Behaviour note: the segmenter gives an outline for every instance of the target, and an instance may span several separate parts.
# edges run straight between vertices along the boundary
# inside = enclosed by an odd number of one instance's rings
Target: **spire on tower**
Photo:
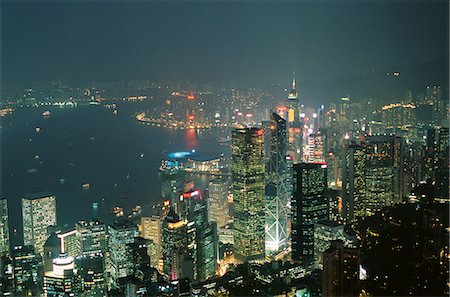
[[[292,87],[294,91],[296,89],[296,87],[295,72],[294,70],[293,74],[293,78]]]

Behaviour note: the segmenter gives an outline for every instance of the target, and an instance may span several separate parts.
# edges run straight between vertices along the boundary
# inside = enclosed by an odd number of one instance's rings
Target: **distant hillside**
[[[355,100],[359,100],[363,98],[371,98],[379,100],[391,100],[394,98],[402,98],[406,97],[407,91],[412,91],[414,97],[421,93],[424,94],[427,86],[436,85],[441,85],[443,92],[443,99],[448,100],[449,79],[448,74],[448,58],[443,58],[432,62],[404,65],[364,75],[353,75],[343,76],[333,79],[322,81],[302,81],[300,87],[300,95],[303,101],[307,105],[315,105],[322,103],[333,102],[344,96],[349,96]],[[394,76],[393,72],[399,72],[400,76]]]

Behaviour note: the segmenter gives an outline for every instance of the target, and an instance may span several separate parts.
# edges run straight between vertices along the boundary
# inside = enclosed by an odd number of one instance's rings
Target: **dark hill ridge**
[[[443,100],[448,100],[449,87],[448,64],[448,58],[442,58],[431,62],[402,65],[381,71],[377,71],[367,74],[341,76],[336,78],[322,81],[306,81],[300,82],[300,98],[303,104],[315,106],[321,103],[336,102],[340,97],[349,96],[355,100],[360,100],[366,98],[371,98],[384,101],[389,101],[395,98],[405,98],[408,91],[412,91],[414,99],[420,94],[425,94],[427,86],[440,85],[442,88]],[[400,76],[394,76],[393,72],[399,72]]]

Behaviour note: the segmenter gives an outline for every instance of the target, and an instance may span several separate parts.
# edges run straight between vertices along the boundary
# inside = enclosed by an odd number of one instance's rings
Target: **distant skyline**
[[[178,80],[199,82],[210,81],[238,81],[246,83],[265,83],[289,80],[294,69],[299,80],[325,80],[349,74],[369,73],[398,65],[418,63],[441,59],[448,61],[449,1],[429,1],[348,1],[344,2],[280,1],[214,1],[210,2],[198,1],[169,2],[155,1],[83,1],[79,3],[74,1],[1,1],[1,57],[2,83],[23,84],[38,80],[99,81],[132,80]]]

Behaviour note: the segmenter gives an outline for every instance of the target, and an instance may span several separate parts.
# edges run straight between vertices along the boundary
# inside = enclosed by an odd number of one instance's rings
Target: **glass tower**
[[[288,165],[286,157],[287,155],[287,128],[286,121],[277,114],[272,112],[271,121],[265,135],[268,146],[266,153],[266,186],[265,190],[266,208],[266,216],[265,231],[266,235],[265,247],[267,253],[274,253],[279,251],[281,247],[286,244],[288,236],[288,226],[289,212],[288,205],[290,202],[291,184]]]
[[[292,260],[301,261],[307,265],[312,264],[314,253],[314,224],[318,223],[327,219],[328,215],[327,180],[327,167],[326,163],[299,163],[293,165],[293,172],[294,176],[293,185],[292,214],[292,233],[291,237],[292,243]]]
[[[264,258],[265,254],[265,167],[263,154],[264,150],[263,130],[255,128],[243,128],[239,129],[234,129],[232,133],[232,176],[234,207],[234,254],[236,258],[241,261],[255,260]]]

